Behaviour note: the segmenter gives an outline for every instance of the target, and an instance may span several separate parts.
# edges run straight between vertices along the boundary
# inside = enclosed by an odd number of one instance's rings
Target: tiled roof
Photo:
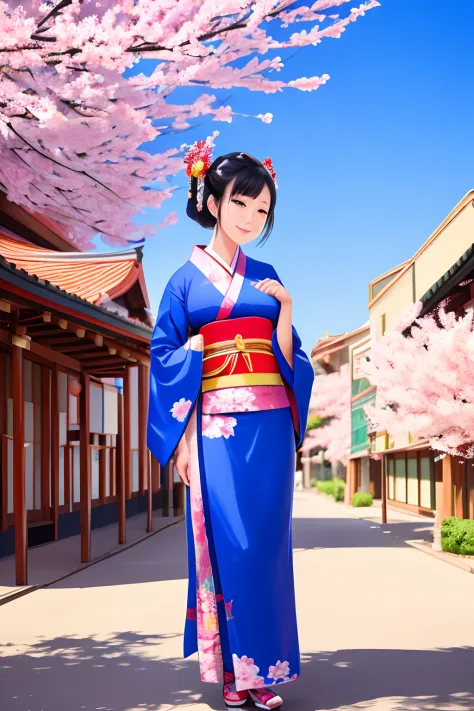
[[[50,296],[51,300],[61,308],[73,306],[74,310],[88,318],[100,319],[107,326],[119,327],[126,334],[136,335],[149,341],[153,330],[149,324],[141,322],[134,318],[125,318],[120,313],[112,311],[101,306],[96,306],[77,296],[70,294],[46,280],[39,279],[35,275],[31,275],[7,260],[0,253],[0,284],[3,278],[7,282],[21,287],[42,298]]]
[[[129,291],[138,280],[142,292],[146,308],[150,308],[144,280],[140,248],[134,248],[121,252],[102,253],[60,252],[38,247],[9,234],[4,230],[0,230],[0,254],[9,262],[42,280],[46,280],[70,294],[74,295],[95,305],[99,305],[104,301],[116,299]]]

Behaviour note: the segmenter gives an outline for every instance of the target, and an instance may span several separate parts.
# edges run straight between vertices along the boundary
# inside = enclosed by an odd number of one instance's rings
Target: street
[[[295,491],[294,524],[295,573],[302,665],[301,678],[281,687],[285,711],[309,711],[353,709],[424,711],[474,709],[474,576],[419,551],[403,541],[427,537],[424,522],[379,525],[344,515],[326,497]],[[180,708],[225,710],[220,685],[200,683],[196,655],[183,661],[181,655],[186,596],[185,528],[182,521],[123,552],[78,573],[50,587],[32,593],[0,607],[1,650],[0,711],[150,711]]]

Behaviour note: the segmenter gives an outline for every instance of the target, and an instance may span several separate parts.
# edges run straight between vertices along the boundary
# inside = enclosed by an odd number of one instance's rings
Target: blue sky
[[[330,74],[330,82],[314,92],[285,91],[274,96],[234,89],[229,101],[236,111],[253,114],[273,112],[273,122],[268,126],[255,119],[236,117],[231,124],[205,120],[196,128],[174,138],[174,143],[191,142],[219,129],[215,155],[241,149],[262,158],[272,156],[279,184],[274,233],[263,247],[248,244],[243,250],[250,256],[272,263],[293,297],[295,325],[308,352],[327,329],[332,334],[352,330],[367,321],[368,282],[375,277],[409,258],[474,184],[473,91],[474,44],[472,40],[474,4],[469,0],[447,3],[440,0],[381,0],[381,5],[350,26],[341,38],[299,51],[287,62],[281,78]],[[212,235],[186,217],[187,181],[183,172],[173,183],[182,186],[160,211],[140,217],[138,222],[159,222],[169,211],[179,212],[179,223],[162,230],[147,241],[144,252],[145,275],[154,312],[169,277],[189,257],[193,244],[207,244]],[[157,150],[165,150],[172,142],[170,136],[158,139]],[[181,89],[180,101],[193,94]],[[225,98],[231,92],[212,92]]]

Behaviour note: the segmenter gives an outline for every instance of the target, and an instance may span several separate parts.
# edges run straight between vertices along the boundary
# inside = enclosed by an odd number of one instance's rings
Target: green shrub
[[[448,517],[443,520],[441,528],[441,543],[443,551],[449,552],[461,555],[474,555],[474,520],[468,519],[463,519],[455,517]]]
[[[344,499],[344,491],[345,483],[342,479],[334,478],[326,481],[317,481],[315,485],[320,492],[333,496],[336,501],[340,501]]]
[[[333,482],[333,495],[336,501],[344,501],[344,494],[345,482],[342,480],[334,477]]]
[[[351,502],[352,506],[355,507],[371,506],[373,502],[373,497],[371,493],[363,492],[358,492],[353,494]]]
[[[317,485],[318,490],[326,494],[331,495],[333,494],[333,482],[332,480],[329,480],[325,481],[318,481],[316,485]]]

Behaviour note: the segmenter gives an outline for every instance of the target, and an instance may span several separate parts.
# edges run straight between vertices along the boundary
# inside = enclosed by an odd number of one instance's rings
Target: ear
[[[218,212],[218,208],[215,199],[214,195],[210,194],[207,201],[207,206],[209,210],[209,211],[217,220]]]

